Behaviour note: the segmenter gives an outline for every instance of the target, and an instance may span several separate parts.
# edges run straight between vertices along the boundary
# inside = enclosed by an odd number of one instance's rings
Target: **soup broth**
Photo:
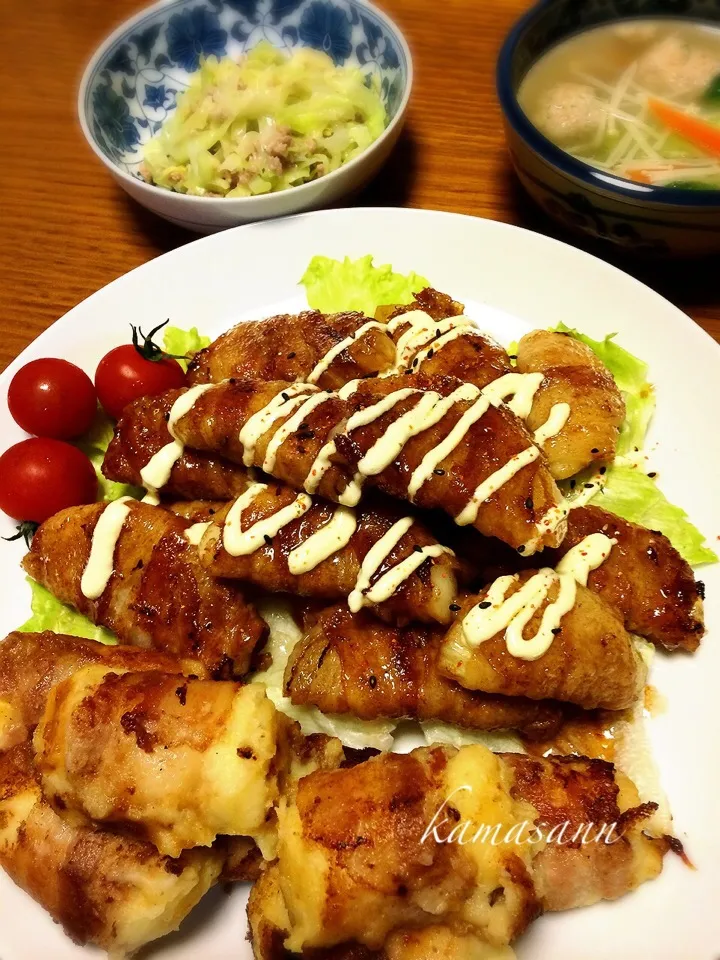
[[[720,29],[686,20],[631,20],[598,27],[573,37],[551,50],[532,67],[520,87],[519,102],[528,117],[543,134],[569,154],[601,170],[641,183],[689,189],[720,189]]]

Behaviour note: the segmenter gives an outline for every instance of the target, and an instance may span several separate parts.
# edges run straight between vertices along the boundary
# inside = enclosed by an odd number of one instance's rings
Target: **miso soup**
[[[598,27],[571,38],[551,50],[530,69],[519,90],[519,102],[529,119],[543,134],[569,154],[601,170],[640,183],[689,189],[720,189],[720,29],[692,21],[667,19],[626,21]]]

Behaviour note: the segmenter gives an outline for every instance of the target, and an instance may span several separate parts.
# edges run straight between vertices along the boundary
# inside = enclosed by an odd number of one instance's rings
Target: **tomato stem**
[[[27,547],[30,548],[32,538],[39,526],[39,524],[33,521],[23,521],[16,527],[17,531],[15,535],[8,537],[3,537],[2,540],[9,542],[15,541],[23,538]]]
[[[164,327],[170,322],[169,318],[151,330],[149,334],[145,334],[142,329],[131,324],[132,334],[132,344],[141,356],[145,359],[151,362],[159,362],[166,358],[179,359],[187,359],[187,355],[175,355],[168,353],[153,341],[153,337]]]

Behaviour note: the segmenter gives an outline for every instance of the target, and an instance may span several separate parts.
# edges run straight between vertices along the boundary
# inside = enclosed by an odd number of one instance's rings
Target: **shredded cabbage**
[[[336,67],[327,53],[302,47],[288,57],[263,40],[239,62],[209,56],[192,77],[188,89],[178,96],[176,109],[144,148],[145,176],[158,186],[186,194],[225,197],[245,197],[291,188],[333,171],[366,149],[384,130],[387,120],[376,77],[369,81],[357,67]]]

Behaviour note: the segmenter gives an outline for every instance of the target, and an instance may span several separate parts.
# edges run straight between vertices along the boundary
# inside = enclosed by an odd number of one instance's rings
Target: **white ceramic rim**
[[[112,162],[98,147],[88,125],[85,109],[85,102],[87,87],[98,63],[113,44],[134,25],[147,16],[168,6],[172,0],[158,0],[158,2],[142,9],[122,23],[99,44],[84,70],[80,82],[77,98],[77,114],[84,137],[92,150],[111,174],[149,196],[156,195],[160,191],[182,199],[187,206],[198,212],[210,205],[215,206],[220,198],[224,204],[246,204],[250,201],[262,201],[268,195],[228,198],[206,197],[193,196],[165,190],[131,175]],[[345,171],[358,167],[367,157],[369,152],[387,140],[403,122],[412,91],[414,79],[414,68],[411,52],[403,32],[394,20],[369,0],[353,0],[369,10],[396,35],[407,61],[407,80],[403,96],[395,115],[382,134],[361,153],[345,164],[321,178],[323,182],[329,182]],[[283,191],[302,198],[304,192],[319,181],[315,180]]]

